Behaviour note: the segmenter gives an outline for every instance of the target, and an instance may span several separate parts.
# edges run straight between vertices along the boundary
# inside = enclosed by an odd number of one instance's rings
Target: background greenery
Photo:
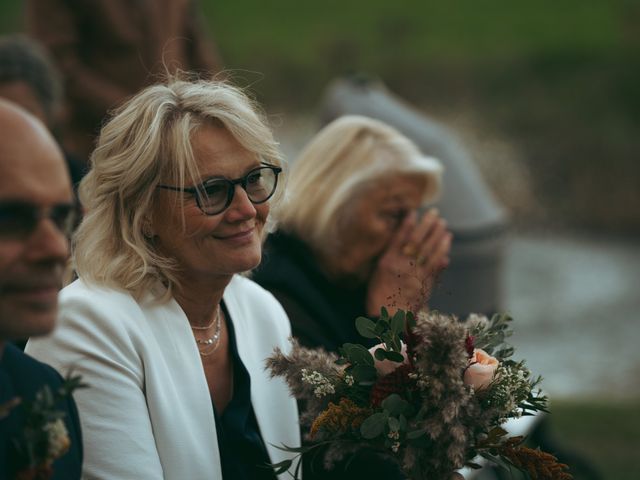
[[[350,1],[325,0],[320,2],[239,0],[203,2],[209,22],[229,68],[244,70],[239,75],[249,81],[269,105],[284,105],[296,110],[313,109],[326,83],[337,74],[359,70],[379,76],[397,93],[431,113],[450,116],[450,112],[472,112],[491,128],[505,133],[522,154],[522,159],[534,175],[533,197],[549,213],[542,220],[604,231],[640,233],[640,71],[640,4],[637,0],[585,1],[578,0],[519,2],[500,0],[412,1],[392,2],[385,0]]]
[[[608,403],[603,401],[597,402],[571,401],[564,400],[560,402],[553,402],[551,406],[551,430],[560,445],[569,446],[589,459],[600,472],[604,474],[605,479],[611,480],[640,478],[640,463],[637,456],[640,451],[640,403],[635,401]]]
[[[201,0],[209,27],[228,68],[241,83],[250,84],[268,110],[313,115],[328,80],[347,72],[365,72],[378,76],[396,93],[437,117],[451,119],[471,112],[486,132],[501,132],[519,154],[517,159],[532,172],[533,202],[538,204],[522,211],[525,221],[585,228],[591,231],[638,235],[640,226],[640,0],[577,0],[522,2],[502,0],[400,1],[379,0],[323,1],[286,0]],[[564,402],[554,404],[552,424],[557,436],[588,455],[611,479],[640,477],[637,454],[640,449],[640,411],[639,404]],[[20,0],[0,0],[0,34],[22,30]],[[532,211],[548,212],[540,218]]]
[[[436,116],[471,112],[490,130],[503,132],[520,153],[521,160],[533,175],[532,206],[523,213],[546,212],[542,220],[553,224],[585,227],[596,231],[640,233],[640,63],[640,0],[577,0],[521,2],[502,0],[460,0],[444,1],[410,0],[391,2],[387,0],[316,1],[292,0],[201,0],[206,19],[226,64],[240,83],[250,84],[270,111],[276,108],[294,112],[312,112],[327,81],[342,73],[358,71],[378,76],[398,94]],[[0,32],[20,30],[20,0],[1,0]]]

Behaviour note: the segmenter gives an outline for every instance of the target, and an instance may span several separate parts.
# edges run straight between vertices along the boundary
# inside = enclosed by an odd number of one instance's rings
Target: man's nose
[[[62,262],[66,261],[69,255],[69,241],[65,235],[55,224],[50,218],[41,218],[36,228],[28,238],[25,246],[26,250],[25,255],[29,260],[40,262],[41,261],[57,261]]]

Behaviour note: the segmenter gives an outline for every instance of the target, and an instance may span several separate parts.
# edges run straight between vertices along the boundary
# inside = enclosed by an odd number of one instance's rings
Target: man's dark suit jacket
[[[38,391],[47,385],[54,391],[62,384],[62,377],[53,368],[30,357],[14,346],[6,342],[0,358],[0,405],[4,404],[13,398],[19,397],[24,401],[32,400]],[[82,443],[78,413],[73,399],[69,397],[58,405],[58,409],[65,413],[64,419],[71,443],[69,450],[53,463],[53,474],[51,478],[57,480],[69,480],[80,479],[81,475],[82,455]],[[16,455],[12,450],[12,441],[21,431],[24,426],[25,414],[21,404],[13,408],[7,416],[0,419],[0,480],[14,479],[16,469],[21,466],[16,465]]]

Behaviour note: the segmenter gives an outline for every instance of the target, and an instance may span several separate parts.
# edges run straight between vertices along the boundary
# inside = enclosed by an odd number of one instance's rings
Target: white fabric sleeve
[[[71,295],[65,298],[60,307],[60,315],[57,328],[51,337],[30,340],[26,349],[27,353],[57,369],[64,377],[69,371],[82,376],[82,380],[90,386],[79,390],[74,393],[80,416],[84,449],[83,478],[106,480],[121,479],[136,480],[163,479],[163,470],[156,446],[146,401],[144,371],[138,348],[142,342],[141,334],[136,335],[135,326],[122,317],[136,313],[101,302],[95,298]]]

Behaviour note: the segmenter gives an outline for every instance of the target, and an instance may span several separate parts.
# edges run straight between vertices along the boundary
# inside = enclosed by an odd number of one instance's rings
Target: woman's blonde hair
[[[208,122],[214,122],[226,128],[244,148],[258,155],[263,162],[281,166],[281,154],[271,132],[256,105],[239,89],[223,82],[199,80],[192,81],[174,78],[165,84],[148,87],[117,109],[101,131],[96,148],[91,157],[91,169],[79,186],[79,197],[86,214],[73,239],[73,266],[80,277],[96,283],[126,290],[139,299],[145,292],[157,292],[158,285],[164,285],[163,293],[167,298],[177,283],[175,262],[158,254],[154,249],[152,240],[143,234],[148,229],[156,186],[169,179],[182,189],[188,181],[195,185],[200,179],[191,144],[192,135],[197,128]],[[278,193],[271,203],[278,204]]]
[[[424,179],[423,205],[434,199],[440,191],[442,167],[438,160],[423,155],[414,143],[395,129],[382,122],[362,116],[342,116],[323,128],[304,149],[292,166],[289,176],[286,204],[282,206],[279,222],[281,228],[298,236],[316,251],[328,255],[340,247],[341,234],[348,226],[355,200],[367,190],[390,176],[407,174]]]

